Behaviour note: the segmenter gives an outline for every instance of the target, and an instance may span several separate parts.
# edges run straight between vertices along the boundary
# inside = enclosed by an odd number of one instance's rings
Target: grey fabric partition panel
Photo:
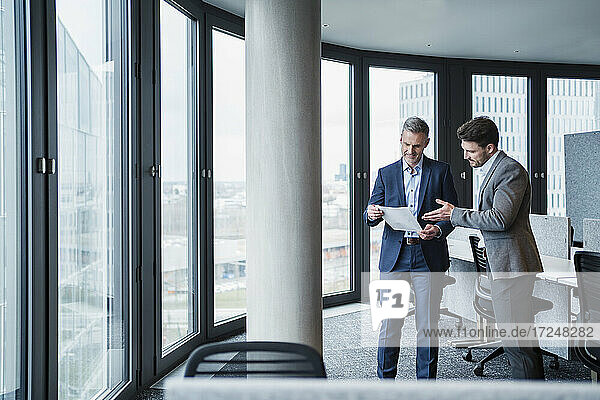
[[[536,242],[540,254],[550,256],[569,259],[570,251],[570,234],[571,228],[570,219],[565,217],[530,214],[530,223]]]
[[[600,218],[600,209],[598,205],[600,201],[600,132],[588,132],[584,133],[568,134],[564,135],[566,210],[566,215],[571,218],[571,222],[574,228],[574,240],[579,242],[583,241],[583,218]]]
[[[584,250],[587,250],[596,252],[600,252],[600,219],[584,219],[583,224],[583,242]]]

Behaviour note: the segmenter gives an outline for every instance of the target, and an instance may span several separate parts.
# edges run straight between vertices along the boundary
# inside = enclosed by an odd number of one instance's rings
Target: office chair
[[[294,343],[256,341],[251,342],[217,343],[204,345],[194,350],[188,359],[185,370],[184,377],[192,377],[200,375],[211,377],[247,377],[251,375],[263,377],[325,378],[326,374],[322,358],[313,348],[302,344]]]
[[[440,316],[443,315],[456,319],[455,325],[458,329],[462,328],[463,324],[462,317],[455,313],[449,310],[448,307],[440,307]],[[442,283],[442,290],[448,286],[452,285],[456,283],[456,279],[450,275],[447,271],[444,275]],[[409,301],[411,305],[407,314],[407,317],[415,314],[414,298],[414,294],[411,289],[410,297]]]
[[[574,261],[577,278],[580,308],[579,322],[584,323],[596,323],[600,322],[600,253],[585,251],[577,251],[574,256]],[[600,341],[582,339],[576,343],[574,351],[578,359],[592,371],[592,379],[596,382],[598,372],[600,372]]]
[[[478,276],[476,280],[475,294],[473,302],[473,306],[476,312],[478,319],[484,320],[488,323],[495,323],[495,318],[491,294],[490,284],[487,273],[488,271],[488,264],[485,249],[478,246],[480,240],[478,236],[470,235],[469,240],[475,265]],[[504,349],[501,345],[501,340],[491,341],[484,339],[479,343],[468,346],[463,358],[466,361],[473,362],[472,350],[480,348],[488,348],[492,346],[497,346],[493,351],[480,361],[476,365],[472,372],[477,376],[483,376],[485,364],[498,357],[504,354]],[[546,311],[552,309],[553,305],[551,302],[537,297],[533,297],[533,309],[534,315],[542,311]],[[554,357],[549,366],[555,370],[559,368],[558,356],[542,349],[542,354]]]

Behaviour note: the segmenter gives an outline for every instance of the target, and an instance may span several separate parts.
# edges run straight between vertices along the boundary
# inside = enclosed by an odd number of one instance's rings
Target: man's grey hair
[[[429,132],[429,128],[426,122],[422,119],[418,117],[409,117],[403,124],[402,132],[408,132],[416,134],[418,133],[422,133],[428,136]]]

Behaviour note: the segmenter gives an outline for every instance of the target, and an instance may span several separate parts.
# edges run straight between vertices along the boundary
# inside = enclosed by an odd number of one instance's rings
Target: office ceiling
[[[485,59],[596,64],[600,64],[600,0],[322,0],[322,23],[330,26],[322,28],[322,41],[362,49],[424,55]],[[209,3],[240,16],[244,16],[245,0],[204,0]]]

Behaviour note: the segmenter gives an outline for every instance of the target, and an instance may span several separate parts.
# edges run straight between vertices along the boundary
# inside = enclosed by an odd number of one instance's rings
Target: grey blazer
[[[480,189],[479,203],[476,211],[457,207],[452,212],[451,219],[452,225],[480,229],[484,240],[491,272],[539,272],[543,270],[537,246],[530,226],[529,217],[531,197],[531,188],[527,171],[517,161],[500,151],[483,183]]]

